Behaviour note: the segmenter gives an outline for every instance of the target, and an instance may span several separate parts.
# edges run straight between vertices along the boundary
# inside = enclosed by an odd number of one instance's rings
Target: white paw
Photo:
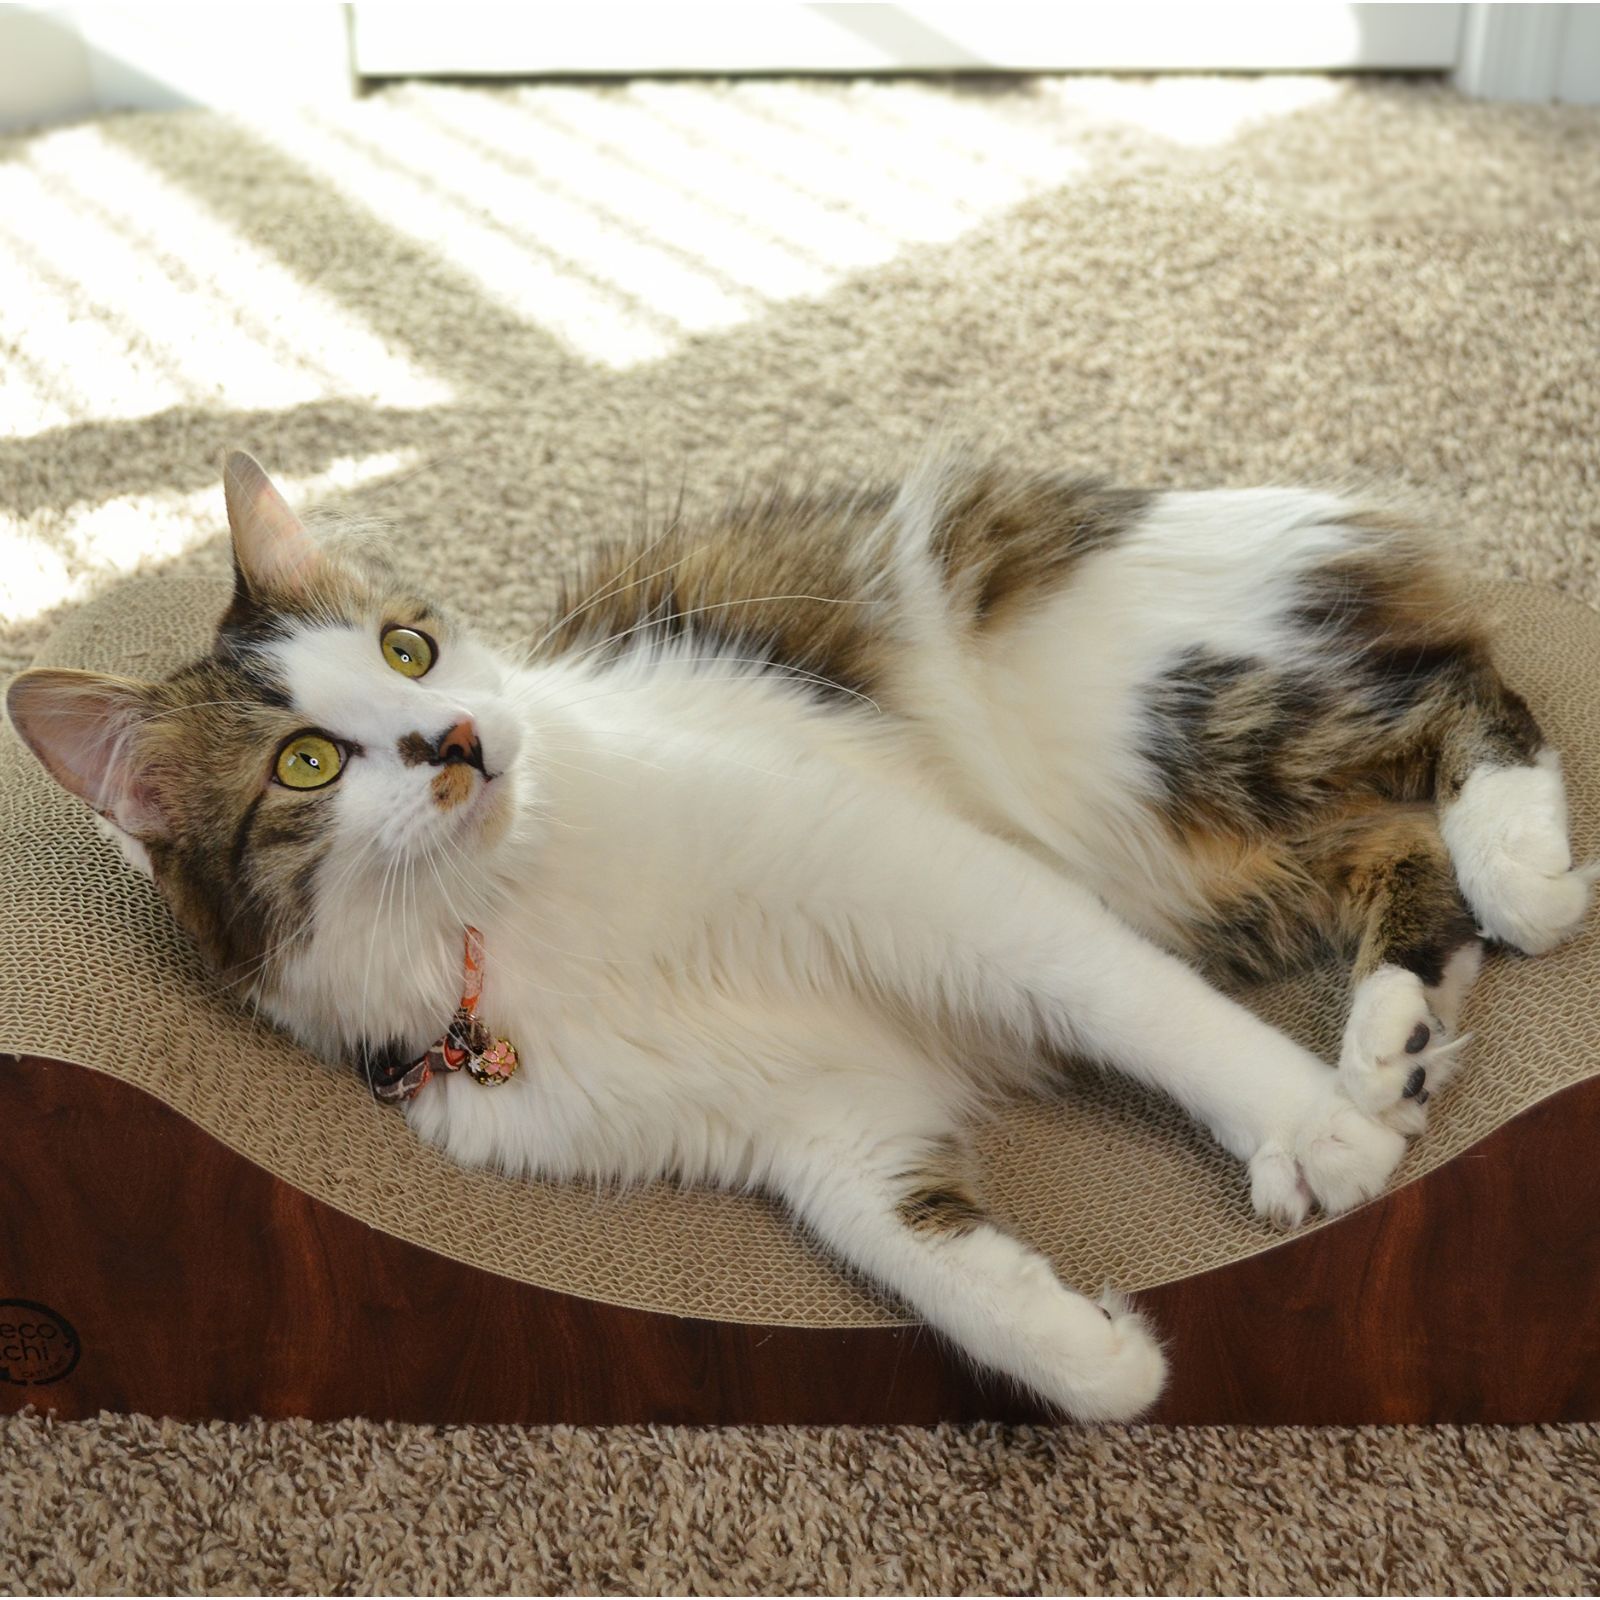
[[[1082,1421],[1128,1421],[1149,1407],[1159,1395],[1166,1377],[1166,1358],[1142,1316],[1121,1296],[1108,1288],[1096,1302],[1064,1286],[1042,1258],[1029,1251],[1012,1261],[1000,1329],[946,1327],[979,1359],[1019,1380],[1064,1413]]]
[[[1544,954],[1578,932],[1587,917],[1594,869],[1564,870],[1547,874],[1537,873],[1515,858],[1508,857],[1492,913],[1484,918],[1484,931],[1530,955]]]
[[[1353,1105],[1337,1081],[1329,1079],[1308,1102],[1297,1127],[1266,1140],[1249,1160],[1252,1206],[1258,1215],[1288,1229],[1300,1225],[1316,1206],[1332,1216],[1379,1194],[1407,1147],[1401,1132]]]
[[[1293,1150],[1302,1176],[1324,1212],[1333,1216],[1380,1194],[1406,1150],[1406,1140],[1399,1132],[1374,1119],[1349,1101],[1337,1085],[1323,1095],[1320,1103],[1297,1131]]]
[[[1341,1049],[1338,1080],[1352,1104],[1406,1135],[1415,1136],[1425,1128],[1427,1102],[1453,1075],[1467,1037],[1452,1039],[1434,1007],[1440,995],[1431,995],[1416,974],[1385,964],[1357,986]],[[1466,974],[1447,970],[1442,992],[1448,995],[1451,1010],[1458,1010]],[[1476,971],[1477,946],[1461,964]]]
[[[1567,809],[1558,756],[1547,749],[1534,766],[1478,769],[1469,776],[1457,800],[1446,810],[1441,827],[1465,898],[1486,933],[1529,954],[1543,954],[1579,930],[1586,916],[1595,868],[1573,870],[1567,824]]]
[[[1284,1228],[1293,1228],[1303,1222],[1312,1208],[1314,1197],[1291,1150],[1275,1141],[1263,1146],[1249,1161],[1252,1206],[1256,1214]]]
[[[1166,1358],[1142,1316],[1119,1294],[1108,1288],[1097,1301],[1101,1324],[1088,1350],[1076,1341],[1066,1365],[1064,1391],[1053,1397],[1071,1414],[1084,1421],[1122,1422],[1137,1417],[1154,1403],[1164,1386],[1167,1370]]]

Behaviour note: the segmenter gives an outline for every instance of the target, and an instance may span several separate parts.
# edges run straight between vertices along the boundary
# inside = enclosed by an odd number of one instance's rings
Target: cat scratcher
[[[762,1199],[659,1187],[624,1195],[463,1172],[424,1147],[350,1075],[319,1066],[221,995],[157,900],[6,731],[0,737],[0,1046],[20,1058],[0,1068],[0,1409],[35,1402],[77,1416],[105,1406],[199,1416],[364,1414],[437,1421],[867,1421],[1029,1415],[1028,1404],[971,1376],[898,1310],[808,1247]],[[982,1135],[986,1184],[995,1208],[1081,1287],[1137,1290],[1171,1342],[1175,1380],[1159,1414],[1177,1421],[1552,1420],[1600,1414],[1600,1024],[1593,1019],[1600,941],[1593,931],[1545,959],[1493,956],[1468,1007],[1472,1066],[1441,1100],[1386,1196],[1353,1216],[1285,1238],[1250,1215],[1242,1172],[1171,1106],[1120,1080],[1081,1070],[1058,1105],[1019,1104]],[[1500,664],[1566,755],[1578,855],[1600,852],[1600,617],[1579,603],[1519,585],[1483,585],[1476,596],[1504,622]],[[131,583],[73,615],[38,661],[156,677],[204,645],[227,592],[218,582],[174,578]],[[1342,1022],[1343,977],[1332,969],[1244,996],[1263,1015],[1330,1057]]]

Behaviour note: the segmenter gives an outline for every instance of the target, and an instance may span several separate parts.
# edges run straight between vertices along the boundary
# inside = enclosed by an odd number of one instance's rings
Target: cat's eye
[[[396,671],[413,678],[420,678],[430,670],[437,656],[437,648],[433,640],[420,631],[402,626],[391,626],[383,631],[381,645],[386,662]]]
[[[338,776],[343,764],[343,753],[337,744],[325,736],[314,733],[303,733],[293,737],[282,746],[276,759],[275,776],[278,782],[289,788],[304,790],[322,787]]]

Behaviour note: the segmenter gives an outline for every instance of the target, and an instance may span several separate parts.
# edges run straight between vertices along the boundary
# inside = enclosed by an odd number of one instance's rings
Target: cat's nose
[[[466,764],[484,770],[481,742],[474,720],[469,716],[460,719],[439,736],[435,742],[435,760],[442,764]]]

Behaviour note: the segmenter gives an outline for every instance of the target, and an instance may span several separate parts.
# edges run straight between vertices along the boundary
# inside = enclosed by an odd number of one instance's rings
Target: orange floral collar
[[[398,1064],[386,1072],[374,1071],[369,1078],[374,1097],[383,1102],[409,1101],[437,1074],[467,1070],[480,1084],[497,1085],[508,1081],[518,1065],[517,1050],[508,1039],[492,1037],[475,1014],[482,990],[483,936],[475,927],[465,928],[463,991],[461,1001],[443,1037],[414,1062]]]

